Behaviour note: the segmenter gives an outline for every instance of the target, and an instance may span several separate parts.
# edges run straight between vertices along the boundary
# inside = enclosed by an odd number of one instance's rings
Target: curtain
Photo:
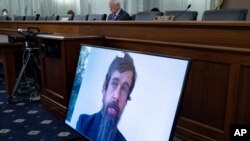
[[[160,0],[144,0],[143,3],[144,1],[143,7],[144,5],[143,10],[144,11],[150,11],[152,8],[157,7],[158,9],[158,1]]]
[[[79,6],[80,12],[77,14],[85,15],[89,14],[91,12],[90,9],[90,3],[91,5],[90,0],[80,0],[80,8]]]
[[[9,6],[9,1],[5,0],[0,0],[0,9],[2,12],[2,9],[8,9],[6,10],[10,11]]]
[[[223,4],[223,0],[214,0],[214,6],[215,7],[211,8],[217,10],[220,9],[222,4]]]
[[[144,11],[144,0],[137,0],[138,2],[138,3],[137,7],[138,11]]]

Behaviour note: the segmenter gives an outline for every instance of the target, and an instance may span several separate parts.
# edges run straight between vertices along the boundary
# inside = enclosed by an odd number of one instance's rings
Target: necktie
[[[116,15],[114,13],[113,18],[114,21],[116,19]]]

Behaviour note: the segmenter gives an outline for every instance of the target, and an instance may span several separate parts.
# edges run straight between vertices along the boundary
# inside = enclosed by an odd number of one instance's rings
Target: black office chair
[[[88,16],[87,14],[87,19],[88,21],[97,20],[106,20],[107,14],[89,14]]]
[[[46,21],[58,21],[59,19],[59,15],[55,15],[57,16],[46,16]]]
[[[135,18],[136,14],[132,14],[130,17],[131,20],[135,20]]]
[[[13,21],[25,21],[26,20],[26,16],[14,16],[13,19]]]
[[[87,20],[87,15],[75,15],[73,19],[74,21],[81,20]]]
[[[8,20],[8,16],[0,16],[0,21],[7,21]]]
[[[165,11],[165,14],[163,15],[168,16],[174,16],[174,20],[179,21],[184,21],[182,20],[191,21],[196,21],[197,19],[198,13],[197,11],[193,11],[179,10],[174,10],[172,11]]]
[[[246,21],[246,18],[248,13],[248,9],[223,9],[221,10],[208,10],[204,12],[202,17],[202,21]]]
[[[26,17],[26,21],[37,21],[38,20],[40,15],[35,15],[37,16],[28,16]]]
[[[158,16],[163,16],[163,13],[161,12],[156,12],[146,11],[144,12],[137,12],[139,13],[135,14],[135,16],[134,20],[139,21],[150,21],[155,20],[155,17]]]
[[[39,16],[38,22],[39,21],[46,21],[46,17],[44,16]]]
[[[61,15],[59,18],[60,21],[69,21],[73,20],[73,15]]]

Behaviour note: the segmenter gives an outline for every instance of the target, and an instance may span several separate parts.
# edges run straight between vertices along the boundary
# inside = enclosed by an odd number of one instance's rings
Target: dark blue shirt
[[[101,119],[101,112],[98,112],[98,113],[91,115],[81,114],[79,117],[78,122],[77,120],[76,130],[93,141],[95,141],[97,136],[100,123]],[[126,141],[126,140],[119,130],[118,130],[115,137],[115,141]]]

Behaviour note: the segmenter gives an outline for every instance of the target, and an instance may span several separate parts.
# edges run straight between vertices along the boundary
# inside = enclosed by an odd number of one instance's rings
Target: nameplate
[[[154,20],[159,21],[171,21],[175,20],[175,17],[173,16],[156,16]]]
[[[69,17],[63,17],[59,20],[62,21],[69,21]]]

